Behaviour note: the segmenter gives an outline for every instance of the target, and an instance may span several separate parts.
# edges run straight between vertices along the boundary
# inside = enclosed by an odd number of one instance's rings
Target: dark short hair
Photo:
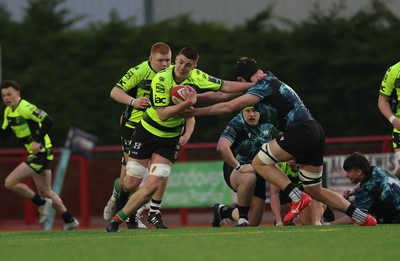
[[[187,58],[193,60],[195,60],[197,62],[199,58],[199,54],[198,53],[194,48],[189,47],[185,47],[180,50],[179,54],[183,55]]]
[[[259,67],[256,61],[256,60],[248,58],[249,57],[241,57],[236,63],[234,71],[235,76],[236,80],[238,77],[242,77],[245,81],[250,82],[251,82],[250,78],[259,70]]]
[[[371,166],[367,158],[362,154],[358,152],[354,152],[353,154],[346,158],[343,164],[343,169],[346,171],[348,171],[352,169],[357,168],[361,169],[364,174],[368,174],[370,172],[371,168]]]
[[[3,89],[11,87],[16,90],[18,91],[22,90],[21,89],[19,85],[16,81],[12,80],[4,80],[1,85],[1,89]]]

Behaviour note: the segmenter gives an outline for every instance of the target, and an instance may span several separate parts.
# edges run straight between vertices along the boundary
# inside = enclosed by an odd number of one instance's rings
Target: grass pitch
[[[297,261],[360,260],[364,261],[377,260],[400,260],[400,252],[398,248],[400,233],[400,225],[379,225],[375,227],[359,227],[351,225],[344,226],[276,227],[270,226],[239,228],[232,227],[212,228],[176,228],[164,230],[147,229],[135,230],[122,230],[118,233],[107,233],[103,230],[49,231],[19,232],[0,232],[0,261],[17,260],[41,261],[45,260],[58,261],[93,260],[99,261],[106,260],[126,260],[193,261],[226,261],[270,260],[275,261]]]

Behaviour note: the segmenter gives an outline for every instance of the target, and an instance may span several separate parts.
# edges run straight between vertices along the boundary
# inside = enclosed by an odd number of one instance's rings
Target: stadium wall
[[[73,155],[70,160],[61,196],[68,209],[75,215],[81,218],[83,227],[89,227],[99,224],[105,206],[111,193],[113,180],[120,175],[120,146],[94,147],[92,158],[87,159],[77,155]],[[37,227],[37,210],[29,200],[24,200],[9,191],[2,185],[0,189],[0,194],[2,209],[0,213],[0,229],[6,228],[12,224],[19,224],[34,228]],[[358,151],[365,153],[392,153],[391,136],[368,136],[362,137],[328,138],[326,142],[326,156],[333,155],[343,155]],[[221,161],[216,151],[216,143],[193,143],[181,148],[177,163],[203,161]],[[21,162],[25,160],[26,152],[22,149],[0,149],[0,176],[4,182],[6,176]],[[178,215],[182,225],[189,225],[188,214],[192,210],[186,206],[181,208],[168,209],[165,213],[174,213]],[[52,168],[55,174],[61,149],[55,148],[55,159]],[[202,211],[199,205],[195,211]],[[28,181],[28,185],[32,186],[32,182]],[[60,222],[58,215],[55,219]]]

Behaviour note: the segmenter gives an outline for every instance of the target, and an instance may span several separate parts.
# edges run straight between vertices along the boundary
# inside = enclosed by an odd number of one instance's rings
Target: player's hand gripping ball
[[[173,87],[170,92],[171,99],[174,104],[178,104],[186,100],[186,93],[189,92],[195,92],[195,90],[185,85],[180,85]],[[198,96],[194,96],[193,103],[193,104],[196,103],[196,97]]]

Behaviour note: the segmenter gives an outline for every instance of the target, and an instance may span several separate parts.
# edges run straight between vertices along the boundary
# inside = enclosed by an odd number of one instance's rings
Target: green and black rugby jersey
[[[18,139],[22,141],[28,153],[32,154],[32,147],[33,139],[32,132],[38,131],[42,125],[41,123],[47,118],[47,113],[25,100],[21,99],[16,109],[12,110],[10,107],[6,107],[4,114],[4,118],[2,126],[2,129],[5,130],[9,127],[13,131]],[[47,133],[44,137],[44,145],[47,149],[52,147],[51,141]]]
[[[165,107],[173,104],[170,95],[170,91],[172,87],[180,85],[190,85],[199,93],[207,91],[218,91],[222,87],[223,81],[210,75],[198,69],[193,69],[186,79],[180,83],[176,83],[173,76],[173,71],[175,66],[172,66],[158,73],[153,79],[151,86],[151,107],[148,108],[144,114],[141,122],[144,128],[153,134],[159,137],[171,138],[180,135],[181,128],[184,123],[184,118],[174,117],[164,121],[160,120],[156,111],[156,108]]]
[[[131,96],[135,98],[146,97],[150,99],[151,80],[155,77],[156,73],[151,67],[149,61],[144,61],[137,66],[129,69],[127,72],[116,85]],[[140,121],[143,115],[144,110],[140,110],[136,109],[132,106],[127,106],[123,114],[126,120],[126,126],[132,128]]]
[[[390,97],[390,102],[393,110],[397,117],[400,117],[400,102],[399,104],[400,96],[400,62],[399,62],[388,69],[382,81],[380,89],[380,95]]]
[[[400,98],[400,62],[399,62],[388,69],[382,81],[380,90],[380,94],[390,97],[392,93],[392,92],[395,88],[397,95],[397,97]]]

